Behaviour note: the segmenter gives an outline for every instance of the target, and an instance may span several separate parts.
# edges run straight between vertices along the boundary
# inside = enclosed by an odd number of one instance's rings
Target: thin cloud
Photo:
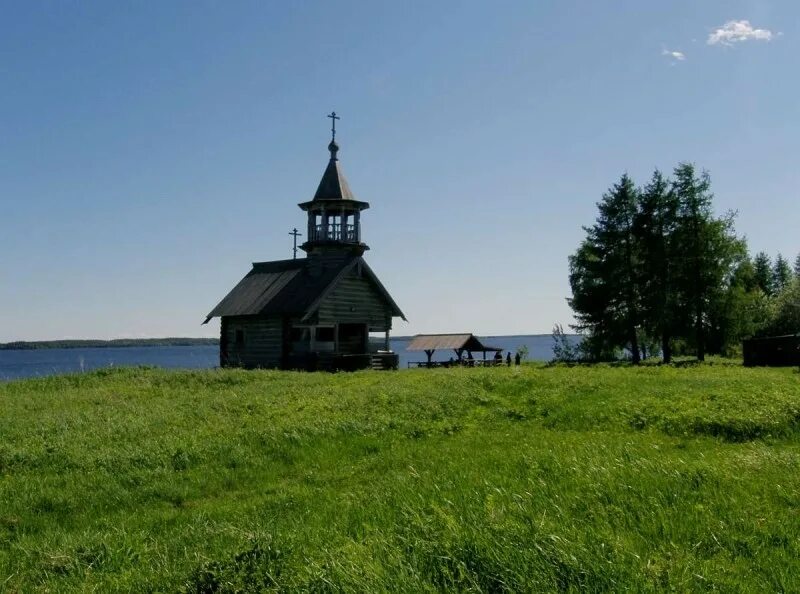
[[[672,59],[676,61],[683,61],[687,58],[684,53],[680,51],[663,49],[661,54],[664,56],[668,56]]]
[[[710,33],[707,40],[707,45],[721,45],[730,46],[734,44],[752,40],[763,41],[771,41],[775,35],[770,30],[754,28],[748,20],[731,20]]]

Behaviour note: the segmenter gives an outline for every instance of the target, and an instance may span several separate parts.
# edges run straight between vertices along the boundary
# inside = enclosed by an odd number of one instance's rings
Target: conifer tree
[[[655,170],[650,181],[639,194],[639,204],[634,225],[634,230],[638,245],[639,257],[639,267],[637,277],[641,298],[642,324],[649,336],[659,341],[664,364],[671,362],[672,352],[671,342],[678,325],[678,319],[674,257],[677,251],[674,239],[677,222],[678,203],[668,181],[659,170]]]
[[[765,252],[761,251],[754,257],[754,269],[755,281],[757,285],[765,295],[772,296],[774,292],[773,287],[773,267],[769,256]]]
[[[775,293],[778,294],[784,290],[792,280],[792,271],[787,260],[779,253],[775,260],[772,272],[772,283]]]
[[[678,201],[677,227],[675,235],[676,245],[680,246],[680,254],[677,259],[679,266],[677,273],[680,305],[690,312],[691,335],[698,360],[704,361],[707,349],[707,334],[715,314],[714,309],[721,300],[733,267],[746,253],[744,243],[733,235],[733,214],[719,219],[713,216],[710,177],[706,171],[698,175],[693,164],[681,162],[674,170],[672,189]]]
[[[737,344],[741,337],[752,334],[762,327],[768,313],[766,298],[756,288],[755,269],[748,259],[745,243],[734,235],[733,215],[714,217],[709,175],[705,172],[698,174],[692,164],[682,163],[675,168],[671,183],[658,170],[640,192],[626,174],[606,193],[598,204],[599,214],[593,226],[584,228],[587,236],[569,260],[572,297],[568,300],[578,322],[572,327],[584,333],[583,352],[594,358],[615,357],[620,348],[628,348],[635,363],[640,360],[642,352],[653,352],[654,343],[660,343],[665,362],[671,359],[673,338],[683,338],[696,349],[698,360],[704,360],[707,352],[722,352]]]
[[[619,346],[628,347],[633,363],[639,363],[641,358],[638,335],[640,320],[639,308],[637,246],[633,228],[637,205],[638,192],[629,176],[625,173],[616,184],[606,193],[598,204],[599,215],[593,227],[585,228],[587,236],[575,254],[570,257],[570,280],[573,296],[570,300],[577,322],[575,328],[588,333],[587,342],[595,356],[609,356]]]
[[[794,267],[794,274],[795,278],[800,279],[800,254],[798,254],[795,260]]]

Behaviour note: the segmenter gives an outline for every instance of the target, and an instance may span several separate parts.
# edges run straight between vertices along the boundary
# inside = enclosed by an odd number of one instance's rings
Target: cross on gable
[[[298,232],[297,228],[293,228],[293,230],[288,235],[293,236],[293,258],[296,259],[297,257],[297,238],[302,235],[302,234]]]

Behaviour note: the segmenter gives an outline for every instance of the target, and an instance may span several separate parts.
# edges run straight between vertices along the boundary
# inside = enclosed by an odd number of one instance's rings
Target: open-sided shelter
[[[425,352],[427,359],[427,363],[431,365],[433,355],[436,350],[453,350],[459,362],[465,352],[469,354],[482,352],[485,360],[486,352],[501,352],[501,348],[484,345],[478,338],[471,333],[461,333],[459,334],[419,334],[414,337],[406,348],[407,351],[414,352]]]

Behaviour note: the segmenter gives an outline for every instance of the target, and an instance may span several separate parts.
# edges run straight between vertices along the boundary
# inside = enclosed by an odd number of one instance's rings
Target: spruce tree
[[[640,320],[638,284],[638,259],[636,240],[633,227],[636,214],[638,192],[629,176],[625,174],[603,197],[598,206],[599,214],[594,225],[584,229],[588,235],[575,254],[570,257],[570,281],[573,297],[569,300],[577,321],[575,328],[588,333],[587,341],[595,356],[609,356],[619,347],[629,348],[633,363],[639,363],[641,358],[638,335]]]
[[[673,260],[677,250],[674,239],[677,222],[678,203],[668,181],[659,170],[655,170],[650,181],[639,194],[639,202],[634,228],[639,254],[639,265],[637,277],[641,298],[642,325],[650,337],[659,341],[664,363],[670,363],[672,355],[672,339],[678,323],[678,312],[676,306],[675,268]]]
[[[769,255],[762,251],[754,257],[754,269],[755,281],[757,285],[765,295],[770,296],[774,295],[773,274],[773,267]]]
[[[567,300],[574,312],[576,323],[571,327],[585,336],[582,343],[585,357],[592,360],[603,360],[613,358],[617,347],[609,329],[611,327],[610,288],[608,283],[604,282],[603,254],[596,241],[590,236],[591,232],[589,228],[583,228],[588,234],[575,253],[569,257],[569,280],[573,296]]]
[[[792,271],[787,260],[779,253],[775,260],[772,272],[772,285],[776,294],[780,293],[788,286],[792,279]]]
[[[795,260],[794,267],[794,274],[795,278],[800,279],[800,254],[798,254]]]

